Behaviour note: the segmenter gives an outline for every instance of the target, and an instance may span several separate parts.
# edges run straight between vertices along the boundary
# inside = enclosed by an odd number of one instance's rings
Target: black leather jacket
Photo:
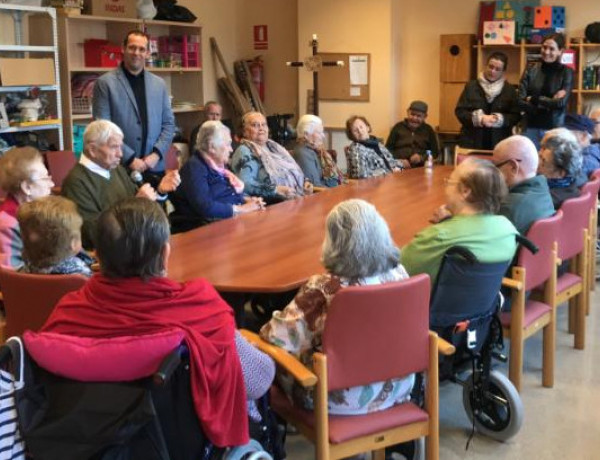
[[[526,127],[548,129],[563,126],[566,109],[573,84],[573,75],[571,69],[559,63],[548,64],[544,63],[537,63],[525,70],[519,84],[519,109],[524,111]],[[553,96],[560,90],[564,90],[566,94],[558,99]]]

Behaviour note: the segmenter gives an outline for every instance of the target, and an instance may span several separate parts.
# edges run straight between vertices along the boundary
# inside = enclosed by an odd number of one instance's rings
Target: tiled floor
[[[523,391],[521,395],[525,409],[525,419],[521,430],[510,442],[500,443],[477,434],[469,447],[465,452],[470,426],[462,405],[461,387],[451,384],[443,384],[440,389],[440,460],[468,459],[518,460],[523,459],[546,460],[565,459],[600,460],[600,319],[600,290],[591,298],[592,308],[587,321],[586,350],[573,350],[573,337],[566,332],[567,308],[559,309],[557,337],[555,384],[553,390],[541,387],[541,332],[526,342]],[[314,449],[299,435],[288,436],[288,460],[303,460],[314,459]],[[501,370],[506,373],[506,368],[502,365]]]

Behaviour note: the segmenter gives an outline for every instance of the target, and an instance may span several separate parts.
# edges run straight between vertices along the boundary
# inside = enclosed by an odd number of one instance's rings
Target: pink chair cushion
[[[557,293],[561,293],[567,289],[572,287],[582,282],[582,277],[578,275],[570,273],[565,273],[557,278],[557,284],[557,290],[556,288]]]
[[[528,300],[526,303],[523,326],[523,329],[527,328],[537,320],[546,314],[551,313],[551,307],[544,303],[532,300]],[[511,312],[501,312],[501,323],[504,328],[510,328]]]
[[[329,440],[331,444],[336,444],[389,429],[414,423],[424,422],[428,421],[428,414],[412,403],[404,403],[385,410],[365,415],[329,416]],[[286,415],[291,414],[305,424],[313,428],[315,425],[314,412],[302,409],[292,404],[284,393],[276,387],[272,387],[271,402],[273,410],[287,419]]]
[[[182,342],[184,335],[183,331],[173,329],[157,333],[140,336],[129,336],[110,338],[87,338],[47,332],[36,333],[31,331],[26,331],[23,336],[26,349],[33,359],[43,368],[54,374],[75,380],[103,382],[114,381],[131,381],[151,375],[158,369],[162,360]]]

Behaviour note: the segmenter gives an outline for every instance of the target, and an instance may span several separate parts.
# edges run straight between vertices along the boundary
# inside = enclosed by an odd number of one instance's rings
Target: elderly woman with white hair
[[[207,223],[245,213],[253,212],[265,208],[262,198],[244,196],[244,183],[230,171],[226,168],[232,151],[230,130],[219,121],[210,121],[204,122],[198,132],[194,149],[195,153],[183,167],[180,172],[182,184],[172,196],[172,200],[175,210],[170,216],[173,233],[189,230]]]
[[[334,187],[342,183],[343,179],[343,175],[330,154],[324,147],[324,132],[322,120],[317,116],[310,114],[305,114],[299,120],[297,126],[297,144],[294,150],[294,158],[304,173],[307,180],[317,187]]]
[[[299,291],[292,302],[281,311],[275,311],[271,320],[261,329],[260,334],[263,339],[284,349],[301,360],[308,367],[312,367],[312,354],[321,350],[321,339],[327,317],[327,312],[333,297],[339,290],[351,285],[376,285],[405,279],[408,275],[399,261],[400,253],[393,241],[387,223],[372,205],[363,200],[351,199],[336,205],[327,217],[325,238],[322,250],[322,262],[328,273],[312,276]],[[358,415],[383,410],[408,400],[414,383],[414,374],[401,379],[391,379],[366,386],[333,391],[329,393],[329,413],[340,415]],[[310,410],[313,406],[312,392],[287,384],[281,379],[285,391],[299,404]]]
[[[586,180],[582,172],[583,159],[581,153],[581,148],[574,134],[565,128],[556,128],[546,132],[542,140],[539,155],[538,173],[544,175],[547,179],[555,209],[558,209],[565,200],[579,196],[580,192],[578,186],[583,184]]]

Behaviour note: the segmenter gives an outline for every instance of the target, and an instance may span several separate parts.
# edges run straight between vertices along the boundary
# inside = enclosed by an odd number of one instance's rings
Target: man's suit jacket
[[[164,158],[171,144],[174,134],[174,116],[171,108],[166,86],[163,80],[147,70],[144,71],[145,90],[147,106],[148,125],[145,151],[141,153],[142,141],[142,128],[141,119],[133,91],[121,65],[114,70],[105,74],[98,79],[94,87],[93,104],[93,118],[98,119],[108,119],[120,127],[124,134],[123,157],[122,164],[128,164],[133,157],[144,158],[155,148],[161,153],[161,159],[152,172],[164,172]]]

